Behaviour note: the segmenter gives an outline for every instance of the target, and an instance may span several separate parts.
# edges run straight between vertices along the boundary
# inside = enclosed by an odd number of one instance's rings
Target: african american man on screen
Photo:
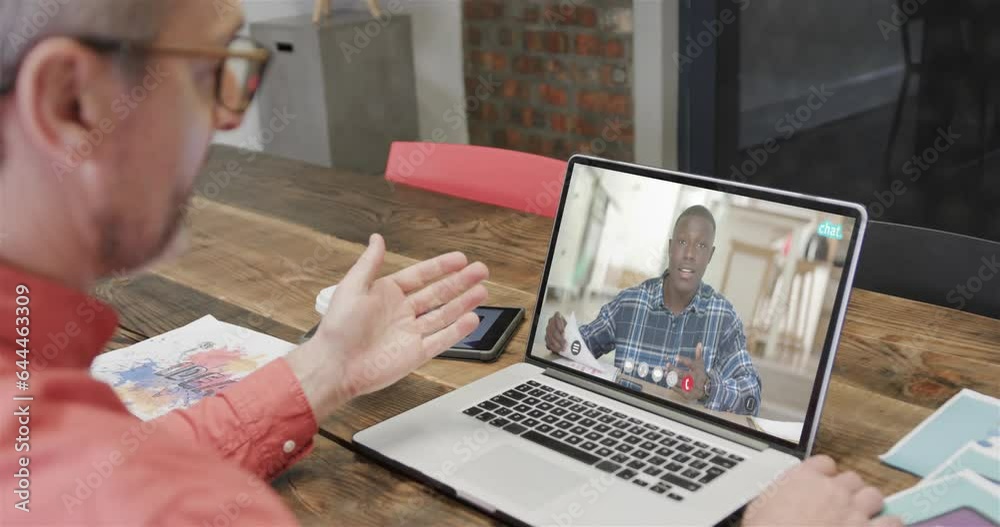
[[[677,219],[669,245],[668,269],[662,275],[622,291],[610,302],[602,306],[596,319],[580,327],[580,332],[595,357],[614,351],[615,366],[623,372],[618,382],[629,388],[640,389],[629,377],[673,389],[689,402],[700,402],[706,409],[753,415],[758,413],[761,397],[761,383],[747,351],[743,325],[731,303],[701,279],[714,253],[715,221],[710,211],[699,204],[684,210]],[[546,347],[557,353],[565,349],[565,319],[557,312],[549,320],[546,331]]]

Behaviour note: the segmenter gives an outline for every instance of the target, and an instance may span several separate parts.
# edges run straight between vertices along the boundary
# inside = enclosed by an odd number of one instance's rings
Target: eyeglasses
[[[197,58],[217,59],[221,61],[216,73],[216,102],[231,112],[242,113],[250,106],[260,87],[265,72],[272,56],[271,52],[259,42],[249,38],[237,37],[232,40],[227,47],[167,46],[143,42],[95,37],[76,37],[78,42],[100,53],[113,53],[125,55],[160,53]],[[0,95],[5,94],[13,89],[13,79],[0,86]]]

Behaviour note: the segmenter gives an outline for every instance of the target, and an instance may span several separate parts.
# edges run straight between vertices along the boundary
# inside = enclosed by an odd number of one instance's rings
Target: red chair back
[[[558,209],[567,163],[547,157],[490,147],[423,142],[394,142],[391,146],[386,169],[386,180],[393,182],[543,216],[554,217]]]

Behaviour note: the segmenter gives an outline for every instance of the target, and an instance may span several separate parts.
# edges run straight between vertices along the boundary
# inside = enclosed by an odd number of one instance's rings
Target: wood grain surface
[[[305,458],[274,480],[273,486],[295,512],[302,526],[379,526],[404,526],[419,525],[464,526],[497,525],[496,521],[428,487],[398,475],[333,442],[317,436],[314,450]]]
[[[392,184],[383,179],[321,168],[301,162],[257,154],[251,163],[247,157],[230,148],[216,146],[198,185],[199,196],[308,227],[316,232],[330,234],[346,241],[364,244],[373,231],[383,234],[391,251],[421,260],[452,250],[464,251],[471,259],[493,262],[492,271],[496,280],[521,290],[535,292],[552,228],[550,219]]]
[[[319,319],[313,308],[317,291],[340,280],[358,257],[371,232],[381,232],[387,241],[386,273],[447,251],[460,250],[490,266],[489,304],[526,307],[526,320],[498,362],[488,363],[435,359],[391,388],[352,401],[322,423],[316,451],[275,481],[275,486],[305,525],[483,524],[492,521],[472,509],[368,461],[351,450],[353,433],[523,359],[552,224],[551,220],[386,183],[382,180],[216,146],[201,178],[190,216],[191,247],[184,256],[141,277],[113,281],[100,288],[101,296],[119,308],[122,323],[110,347],[119,347],[173,329],[207,314],[294,342]],[[876,458],[963,386],[998,397],[1000,321],[857,289],[852,296],[817,441],[817,452],[830,454],[888,494],[913,485],[917,478],[881,464]]]

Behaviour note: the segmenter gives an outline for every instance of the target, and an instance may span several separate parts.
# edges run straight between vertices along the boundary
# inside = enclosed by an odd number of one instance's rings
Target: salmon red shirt
[[[144,422],[131,415],[109,386],[93,379],[88,372],[92,359],[102,351],[117,327],[117,316],[109,305],[56,283],[0,264],[0,508],[0,525],[289,525],[297,522],[267,481],[307,454],[318,426],[301,386],[284,359],[275,360],[239,382],[185,410]]]

